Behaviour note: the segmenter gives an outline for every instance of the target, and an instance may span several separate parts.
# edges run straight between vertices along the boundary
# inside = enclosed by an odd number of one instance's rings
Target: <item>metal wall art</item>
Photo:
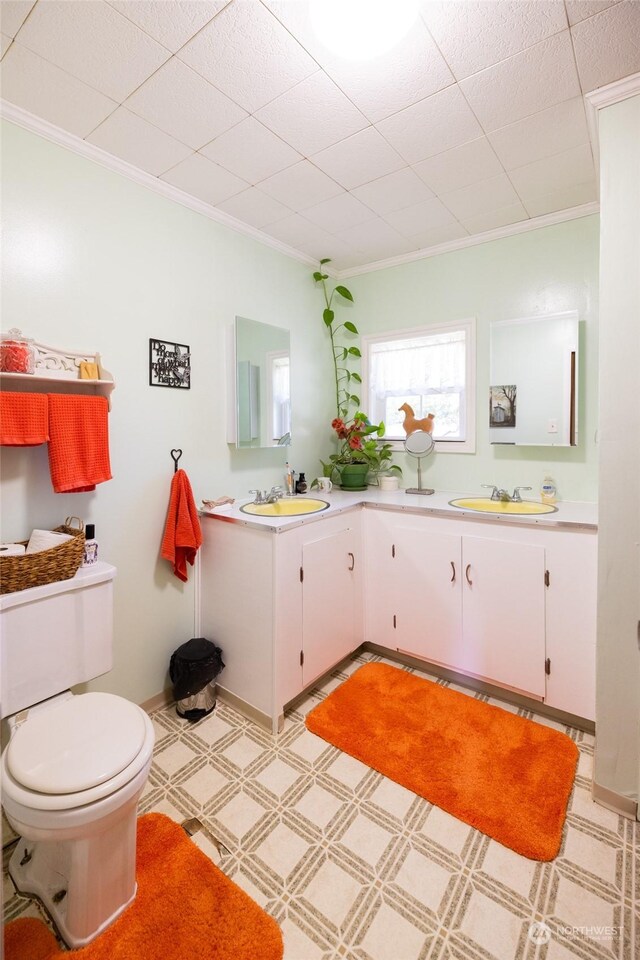
[[[149,385],[155,386],[190,389],[190,349],[188,345],[155,339],[149,339]]]

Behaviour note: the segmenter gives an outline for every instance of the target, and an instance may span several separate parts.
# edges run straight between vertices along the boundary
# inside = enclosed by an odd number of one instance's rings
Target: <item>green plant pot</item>
[[[340,484],[341,488],[345,490],[358,491],[364,490],[368,487],[366,481],[370,466],[366,463],[353,463],[351,464],[345,464],[341,467]]]

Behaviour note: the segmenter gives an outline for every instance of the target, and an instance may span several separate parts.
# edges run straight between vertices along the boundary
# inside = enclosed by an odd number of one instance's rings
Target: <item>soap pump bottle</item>
[[[308,488],[304,472],[300,472],[298,482],[297,480],[295,489],[297,494],[305,494]]]
[[[85,538],[83,559],[82,566],[85,567],[93,565],[98,561],[98,544],[95,538],[95,524],[87,524],[85,530]]]
[[[546,475],[541,486],[541,500],[543,503],[554,504],[557,499],[557,490],[555,482],[550,475]]]

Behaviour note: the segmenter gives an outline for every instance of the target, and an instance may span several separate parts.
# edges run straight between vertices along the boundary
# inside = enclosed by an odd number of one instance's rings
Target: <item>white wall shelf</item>
[[[111,409],[111,394],[116,385],[111,373],[104,368],[99,353],[60,350],[34,341],[35,369],[34,374],[0,372],[0,387],[4,390],[20,392],[55,392],[88,393],[105,396]],[[99,379],[80,379],[80,366],[82,362],[97,364]]]

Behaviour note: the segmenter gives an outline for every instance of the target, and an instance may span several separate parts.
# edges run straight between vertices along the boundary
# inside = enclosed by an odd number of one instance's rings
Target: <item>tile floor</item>
[[[640,956],[640,831],[637,825],[592,802],[589,796],[594,737],[575,729],[562,727],[579,745],[580,760],[560,853],[553,863],[540,864],[521,857],[307,732],[303,716],[365,661],[382,659],[364,652],[332,676],[286,716],[284,731],[275,738],[220,702],[211,716],[193,725],[179,719],[171,706],[152,714],[157,737],[153,767],[142,799],[141,812],[160,811],[180,822],[195,816],[205,825],[193,840],[233,879],[282,924],[286,960],[569,960],[632,960]],[[4,899],[5,919],[38,913],[37,905],[16,895],[5,868],[10,849],[5,849]],[[548,724],[552,722],[519,709],[519,713]]]

